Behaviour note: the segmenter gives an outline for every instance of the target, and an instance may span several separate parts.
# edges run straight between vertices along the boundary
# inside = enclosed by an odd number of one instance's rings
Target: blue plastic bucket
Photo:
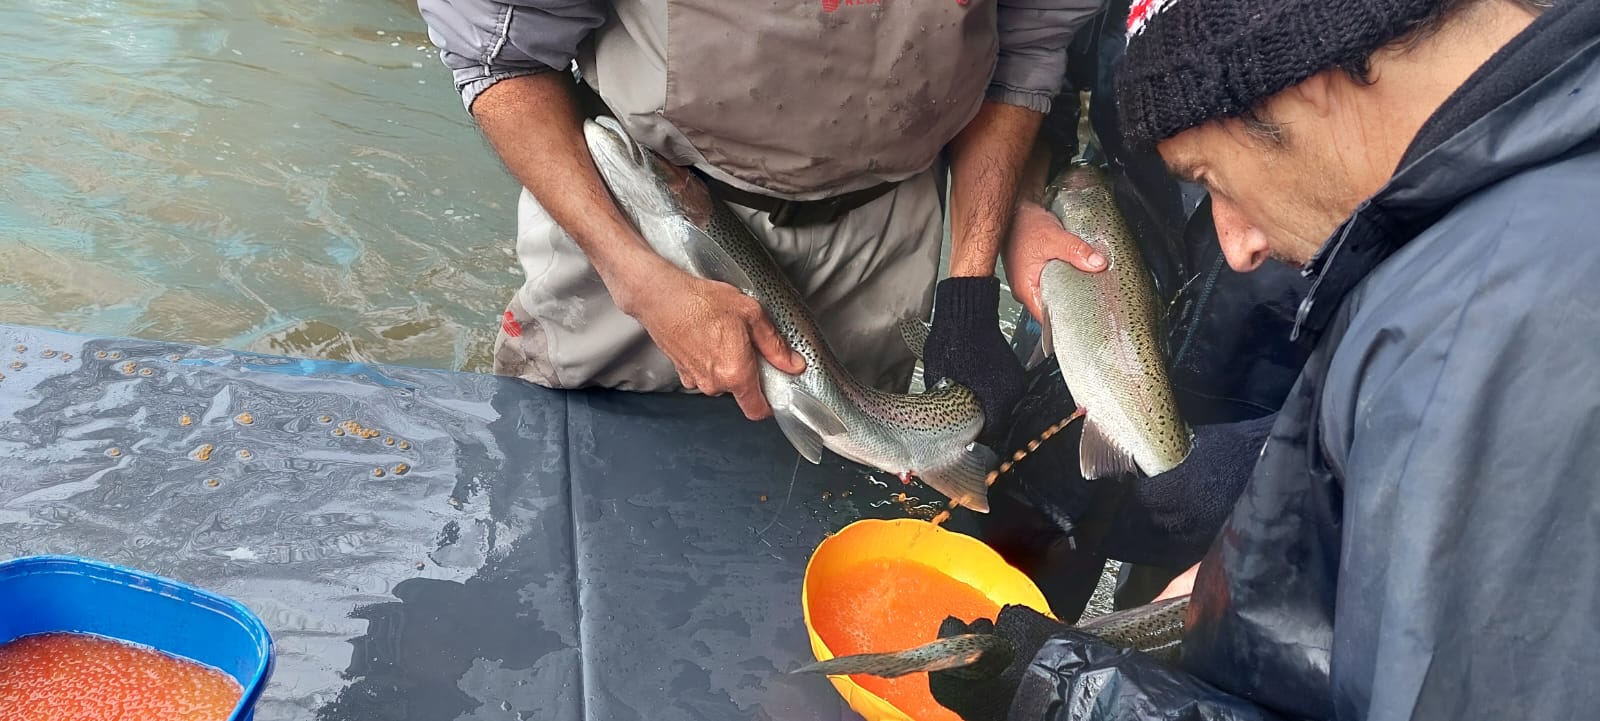
[[[0,562],[0,644],[28,635],[55,632],[87,633],[138,644],[219,669],[235,678],[244,691],[228,721],[247,721],[253,718],[253,709],[272,671],[273,641],[261,620],[241,603],[180,582],[99,561],[69,556],[31,556]]]

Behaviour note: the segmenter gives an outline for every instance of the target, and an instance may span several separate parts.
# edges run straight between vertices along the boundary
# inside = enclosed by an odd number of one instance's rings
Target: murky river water
[[[472,126],[410,0],[13,0],[0,6],[0,231],[0,320],[88,333],[188,342],[291,355],[487,372],[496,319],[521,278],[513,253],[515,185]]]
[[[9,322],[314,357],[381,361],[428,367],[487,370],[495,319],[520,277],[513,257],[515,186],[471,126],[410,0],[13,0],[0,6],[0,171],[0,317]]]

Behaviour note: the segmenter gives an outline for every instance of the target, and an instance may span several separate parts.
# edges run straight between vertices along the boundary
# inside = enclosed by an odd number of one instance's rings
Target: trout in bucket
[[[1043,345],[1057,357],[1068,390],[1085,415],[1080,446],[1080,472],[1088,480],[1138,470],[1151,477],[1169,470],[1185,460],[1193,435],[1180,415],[1168,379],[1161,340],[1164,336],[1153,281],[1132,235],[1115,204],[1107,177],[1093,165],[1075,164],[1058,175],[1046,190],[1045,205],[1068,231],[1082,238],[1107,259],[1109,267],[1100,273],[1086,273],[1061,260],[1048,260],[1040,276],[1038,306],[1044,310]]]
[[[585,120],[584,130],[590,154],[611,195],[650,246],[674,265],[698,277],[729,283],[758,301],[785,342],[806,359],[806,369],[792,377],[761,361],[760,386],[783,433],[807,460],[819,464],[824,446],[848,459],[908,478],[914,475],[961,505],[983,513],[988,510],[986,478],[998,459],[991,450],[975,442],[984,422],[981,408],[970,389],[946,381],[921,394],[887,394],[859,383],[837,360],[801,296],[762,245],[730,210],[713,198],[698,179],[633,141],[612,117]]]

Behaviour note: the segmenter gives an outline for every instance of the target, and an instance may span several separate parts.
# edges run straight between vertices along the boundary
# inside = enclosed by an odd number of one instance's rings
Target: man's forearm
[[[630,278],[646,277],[666,262],[647,245],[613,202],[588,152],[582,126],[583,120],[570,85],[574,81],[565,73],[551,72],[503,80],[488,88],[473,103],[471,110],[483,133],[508,169],[583,251],[602,277],[619,308],[626,312],[641,299],[630,297]]]
[[[1013,214],[1020,179],[1034,146],[1043,115],[1025,108],[989,101],[951,144],[951,212],[952,246],[950,273],[951,277],[983,277],[993,275],[999,249]]]

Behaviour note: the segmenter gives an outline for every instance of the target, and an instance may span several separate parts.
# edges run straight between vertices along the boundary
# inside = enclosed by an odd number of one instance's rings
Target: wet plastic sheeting
[[[800,463],[772,424],[751,425],[723,399],[605,393],[558,393],[490,376],[264,357],[165,343],[83,337],[0,325],[0,551],[6,556],[61,552],[96,557],[182,579],[238,598],[265,618],[278,644],[277,666],[257,717],[267,720],[510,719],[854,719],[824,679],[781,674],[810,659],[798,601],[804,565],[823,535],[865,515],[893,517],[905,512],[858,468],[841,462]]]

